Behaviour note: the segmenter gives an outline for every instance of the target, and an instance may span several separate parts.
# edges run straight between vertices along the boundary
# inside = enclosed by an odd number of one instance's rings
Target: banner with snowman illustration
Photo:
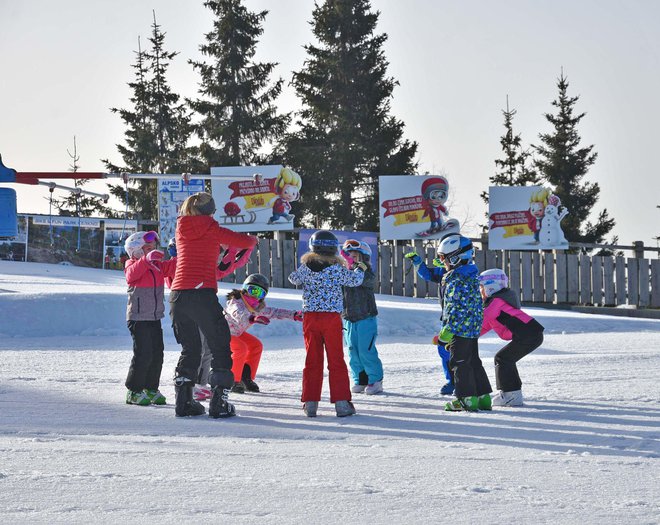
[[[443,176],[424,176],[397,175],[395,176],[379,176],[380,222],[380,239],[396,240],[439,239],[450,233],[459,233],[460,225],[458,220],[449,216],[449,211],[447,203],[449,196],[449,183],[447,178]]]
[[[494,249],[518,250],[559,249],[568,249],[568,243],[562,230],[561,221],[570,213],[561,203],[559,197],[553,194],[551,189],[538,186],[512,187],[499,186],[489,187],[489,248]]]
[[[217,208],[214,218],[223,226],[239,232],[255,232],[289,230],[294,229],[295,207],[291,204],[299,199],[302,185],[301,177],[291,169],[278,165],[260,166],[214,167],[210,171],[213,176],[222,176],[222,179],[212,179],[212,192]]]

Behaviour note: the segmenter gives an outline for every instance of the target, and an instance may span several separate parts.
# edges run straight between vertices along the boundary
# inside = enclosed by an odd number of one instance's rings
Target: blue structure
[[[0,188],[0,239],[14,238],[18,235],[17,222],[17,204],[16,191],[10,188]]]

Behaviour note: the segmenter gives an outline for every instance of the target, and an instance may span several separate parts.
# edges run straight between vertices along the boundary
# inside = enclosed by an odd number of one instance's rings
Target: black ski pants
[[[206,340],[212,354],[211,367],[213,371],[226,370],[232,370],[232,359],[230,347],[230,331],[222,308],[219,303],[216,290],[204,288],[195,290],[173,290],[170,294],[170,313],[173,328],[176,339],[182,346],[182,351],[174,374],[178,377],[185,377],[197,383],[201,357],[202,345],[200,331]]]
[[[446,347],[450,352],[450,358],[449,365],[454,375],[455,391],[455,396],[458,398],[473,396],[480,396],[492,392],[492,390],[489,380],[478,353],[478,339],[455,336],[451,343]]]
[[[137,392],[147,389],[158,390],[163,362],[164,348],[161,321],[128,321],[127,324],[133,340],[133,354],[125,384],[128,389]]]
[[[516,391],[521,389],[522,383],[518,371],[516,363],[541,345],[543,341],[543,334],[542,330],[528,334],[524,337],[516,337],[496,354],[494,358],[496,383],[497,389],[506,392]]]

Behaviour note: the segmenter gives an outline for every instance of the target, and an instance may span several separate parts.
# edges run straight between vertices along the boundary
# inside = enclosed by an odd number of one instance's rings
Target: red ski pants
[[[260,361],[263,349],[263,344],[258,338],[252,335],[247,332],[243,332],[240,336],[231,336],[230,344],[233,362],[232,369],[235,382],[241,381],[243,369],[245,364],[250,365],[251,379],[255,378]]]
[[[341,400],[351,400],[348,371],[344,357],[342,323],[340,314],[332,312],[305,312],[303,322],[303,332],[306,349],[306,357],[303,375],[302,401],[320,401],[323,381],[324,355],[324,349],[327,354],[330,392],[330,401],[334,403]]]

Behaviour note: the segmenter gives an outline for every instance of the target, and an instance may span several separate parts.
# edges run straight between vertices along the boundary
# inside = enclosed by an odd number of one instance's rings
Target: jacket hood
[[[504,301],[515,308],[521,308],[520,302],[518,296],[514,291],[509,288],[504,288],[491,295],[485,302],[485,307],[496,298],[498,298]]]
[[[343,259],[338,256],[321,254],[313,252],[306,252],[301,259],[301,263],[305,264],[312,272],[320,272],[327,268],[336,264],[339,264],[343,266]]]
[[[182,216],[177,219],[177,226],[181,234],[188,239],[198,239],[205,236],[215,220],[212,216],[206,215],[200,215],[198,216]]]

